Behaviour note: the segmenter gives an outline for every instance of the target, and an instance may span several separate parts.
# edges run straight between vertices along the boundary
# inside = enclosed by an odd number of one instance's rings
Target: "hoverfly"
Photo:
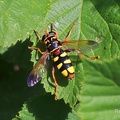
[[[72,79],[75,75],[75,71],[71,61],[68,56],[67,53],[68,52],[77,52],[79,56],[80,55],[84,55],[82,53],[88,52],[94,49],[98,48],[98,43],[94,41],[89,40],[85,40],[69,41],[69,38],[72,31],[75,25],[74,23],[67,35],[63,42],[59,41],[58,36],[58,32],[54,27],[53,29],[53,25],[51,22],[51,27],[50,31],[46,30],[41,40],[40,40],[40,36],[39,32],[35,31],[34,31],[40,41],[44,43],[44,44],[46,47],[46,51],[44,52],[41,51],[40,48],[32,46],[27,48],[37,50],[42,54],[42,56],[34,67],[30,74],[28,78],[27,83],[29,87],[33,86],[41,80],[46,71],[46,61],[50,54],[52,56],[54,64],[54,65],[56,65],[52,67],[52,74],[55,85],[55,99],[57,99],[58,86],[56,78],[54,72],[55,74],[55,67],[56,66],[63,76],[64,76],[69,79]],[[92,59],[96,59],[99,57],[97,56],[95,57],[89,57]]]

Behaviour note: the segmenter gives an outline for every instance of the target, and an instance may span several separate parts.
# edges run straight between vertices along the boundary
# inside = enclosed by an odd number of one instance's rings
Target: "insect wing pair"
[[[33,69],[29,75],[27,82],[28,86],[31,87],[33,86],[41,80],[43,76],[47,71],[46,68],[47,66],[46,61],[49,55],[49,53],[46,49],[46,51],[39,60],[36,64]],[[66,50],[73,50],[71,49],[78,50],[82,53],[86,53],[90,52],[90,51],[95,49],[99,47],[97,46],[99,46],[97,42],[90,40],[80,40],[76,41],[69,41],[61,42],[62,46],[63,51],[64,50],[68,49]]]

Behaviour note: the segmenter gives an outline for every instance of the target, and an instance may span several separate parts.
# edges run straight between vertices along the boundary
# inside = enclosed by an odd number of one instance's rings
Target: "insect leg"
[[[97,59],[101,58],[99,57],[101,56],[89,56],[84,54],[78,50],[75,50],[75,52],[77,52],[80,57],[84,57],[84,56],[92,60]]]
[[[41,40],[40,33],[38,31],[34,30],[35,35],[37,36],[38,40]]]
[[[46,36],[49,34],[48,28],[44,33]]]
[[[71,33],[74,28],[76,23],[74,23],[67,35],[63,42],[67,42],[69,40],[70,36]]]
[[[93,60],[95,59],[99,59],[101,57],[99,56],[89,56],[84,54],[80,51],[75,49],[66,49],[65,52],[77,52],[80,57],[85,57],[89,58]]]
[[[53,65],[52,70],[52,75],[55,85],[55,100],[57,100],[58,87],[58,86],[55,75],[54,72],[55,74],[55,67]]]
[[[32,46],[30,46],[32,47],[28,46],[28,49],[35,50],[39,51],[41,54],[45,54],[45,52],[42,52],[40,49],[40,48]]]

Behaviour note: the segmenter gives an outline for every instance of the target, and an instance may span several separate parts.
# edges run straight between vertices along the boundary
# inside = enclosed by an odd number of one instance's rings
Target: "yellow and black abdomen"
[[[53,60],[58,69],[62,74],[64,76],[70,79],[72,79],[73,78],[75,73],[74,74],[75,71],[70,59],[69,58],[66,53],[66,51],[65,53],[62,49],[58,49],[59,53],[60,54],[53,53]]]

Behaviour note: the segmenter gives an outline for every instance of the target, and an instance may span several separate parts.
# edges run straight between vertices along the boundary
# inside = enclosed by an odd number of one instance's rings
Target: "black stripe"
[[[65,70],[70,67],[73,66],[72,63],[64,63],[64,61],[69,59],[69,57],[67,55],[63,57],[59,56],[63,53],[65,52],[61,49],[60,50],[60,54],[58,55],[53,55],[53,59],[54,58],[58,56],[60,58],[55,62],[56,66],[60,64],[61,63],[63,63],[62,67],[59,69],[62,73],[63,70]]]

